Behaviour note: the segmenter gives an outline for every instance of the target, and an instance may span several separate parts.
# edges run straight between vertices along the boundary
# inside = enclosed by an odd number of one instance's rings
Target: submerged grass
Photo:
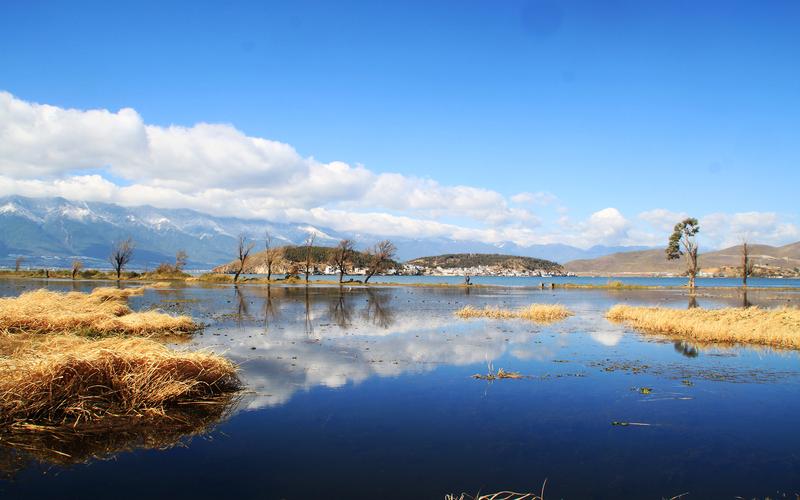
[[[10,332],[39,333],[81,333],[97,335],[124,334],[130,335],[183,334],[195,331],[200,327],[191,318],[184,316],[171,316],[157,311],[133,312],[127,304],[127,297],[143,294],[143,288],[121,288],[95,288],[91,293],[72,292],[64,293],[54,292],[42,289],[25,293],[17,297],[0,299],[0,329]]]
[[[714,342],[756,344],[782,348],[800,349],[800,310],[793,308],[764,309],[759,307],[741,308],[707,309],[694,308],[681,310],[677,309],[653,307],[638,307],[623,305],[616,305],[607,312],[606,316],[609,320],[626,323],[640,331],[690,339],[701,342]]]
[[[537,322],[548,323],[562,320],[574,314],[563,305],[557,304],[532,304],[530,306],[515,310],[505,309],[489,306],[479,309],[469,305],[459,310],[454,313],[461,318],[481,318],[504,319],[524,319]]]
[[[156,417],[165,415],[169,408],[237,391],[240,385],[234,364],[224,358],[206,352],[177,352],[151,339],[114,337],[98,340],[93,340],[73,335],[34,336],[24,341],[17,340],[15,335],[2,334],[0,344],[10,341],[0,352],[0,424],[5,426],[35,423],[68,424],[74,425],[101,420],[107,417]]]

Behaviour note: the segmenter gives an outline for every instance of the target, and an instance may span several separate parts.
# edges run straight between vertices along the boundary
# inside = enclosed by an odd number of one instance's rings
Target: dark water
[[[689,491],[687,498],[780,497],[800,492],[800,433],[796,429],[800,407],[800,360],[796,351],[698,346],[640,335],[603,319],[604,310],[617,302],[687,307],[688,299],[680,290],[630,291],[498,289],[286,287],[244,286],[150,290],[131,301],[135,309],[157,307],[169,312],[190,314],[209,326],[181,349],[207,348],[239,362],[248,389],[231,413],[201,435],[181,440],[182,446],[121,452],[67,467],[29,460],[0,478],[1,498],[356,498],[442,498],[450,492],[538,491],[547,479],[545,498],[669,498]],[[574,311],[576,316],[547,327],[523,321],[460,320],[452,313],[466,304],[517,307],[534,302],[562,303]],[[748,294],[748,302],[768,306],[797,304],[798,293],[765,291]],[[700,294],[700,307],[740,306],[743,298],[737,291]],[[526,379],[488,382],[471,378],[474,373],[487,373],[488,365],[529,375]],[[31,282],[3,282],[0,294],[9,295],[32,286]],[[612,426],[613,421],[645,423],[649,426]],[[70,283],[50,283],[53,288],[70,288]]]

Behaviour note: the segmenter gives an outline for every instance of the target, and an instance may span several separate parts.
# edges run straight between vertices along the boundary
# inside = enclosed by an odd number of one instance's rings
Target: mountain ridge
[[[230,261],[235,253],[237,235],[243,233],[256,242],[256,248],[262,245],[265,232],[269,230],[278,245],[302,243],[311,231],[318,233],[317,243],[333,245],[343,238],[353,238],[355,235],[303,222],[276,222],[215,216],[189,209],[162,209],[146,205],[127,207],[111,203],[74,201],[59,197],[29,197],[11,195],[0,198],[0,266],[13,267],[17,256],[25,257],[24,267],[68,267],[73,259],[81,259],[89,267],[108,267],[107,257],[113,241],[131,237],[137,242],[132,267],[151,268],[162,262],[171,262],[178,248],[189,252],[189,268],[208,269]],[[642,249],[647,247],[613,247],[599,246],[583,249],[562,244],[549,244],[522,246],[510,242],[492,243],[435,238],[389,237],[398,249],[397,259],[403,261],[423,256],[456,253],[501,253],[561,262],[582,258],[593,258],[622,250]],[[385,238],[379,235],[361,234],[355,238],[360,249]]]
[[[582,259],[566,262],[563,267],[570,272],[589,275],[621,275],[684,274],[686,267],[685,259],[667,261],[663,249],[653,249],[649,250],[615,253],[592,259]],[[756,267],[756,274],[775,275],[800,273],[800,241],[782,246],[775,246],[760,244],[748,244],[750,258]],[[734,275],[740,267],[742,246],[738,245],[699,254],[698,261],[701,273]]]

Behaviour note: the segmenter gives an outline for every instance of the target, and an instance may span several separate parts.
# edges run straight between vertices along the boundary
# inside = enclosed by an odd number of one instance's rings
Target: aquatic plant
[[[547,481],[545,480],[539,493],[521,493],[510,491],[504,491],[488,494],[481,494],[471,495],[463,493],[457,496],[453,494],[449,494],[445,496],[445,500],[544,500],[544,492]]]
[[[685,338],[701,342],[746,343],[796,349],[800,348],[800,309],[786,307],[771,309],[765,309],[757,307],[743,308],[705,309],[698,308],[678,309],[655,307],[639,307],[624,305],[614,305],[605,315],[611,321],[623,322],[645,333],[652,333]]]
[[[445,496],[445,500],[543,500],[543,497],[533,493],[520,493],[508,491],[497,492],[497,493],[482,495],[479,494],[474,496],[463,493],[458,496],[451,494]]]
[[[562,320],[574,314],[563,305],[557,304],[532,304],[530,306],[514,310],[498,308],[499,307],[485,306],[482,310],[469,305],[464,307],[454,313],[461,318],[481,318],[504,319],[524,319],[537,322],[547,323]]]
[[[239,390],[236,366],[224,358],[207,352],[177,352],[151,339],[114,337],[97,340],[71,335],[30,336],[26,341],[19,341],[16,335],[3,334],[0,342],[0,424],[38,423],[75,424],[111,417],[130,416],[163,416],[169,407]]]
[[[90,293],[73,292],[65,293],[54,292],[42,289],[25,293],[17,297],[0,299],[0,329],[13,333],[17,332],[50,334],[55,333],[80,333],[96,335],[125,334],[142,336],[172,334],[186,334],[198,329],[199,325],[187,316],[173,316],[155,311],[133,312],[127,304],[127,297],[143,294],[143,288],[96,288]]]

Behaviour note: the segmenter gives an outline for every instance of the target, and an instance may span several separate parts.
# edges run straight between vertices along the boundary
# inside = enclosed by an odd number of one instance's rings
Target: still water
[[[654,277],[632,276],[628,277],[608,276],[577,276],[531,277],[482,276],[470,276],[471,283],[476,284],[499,286],[526,287],[539,287],[543,283],[594,285],[605,285],[611,282],[620,282],[627,285],[632,285],[654,287],[686,287],[688,278],[682,277]],[[464,276],[375,276],[370,281],[376,283],[417,284],[421,283],[434,284],[464,284]],[[800,279],[794,278],[751,278],[747,279],[749,287],[786,288],[800,288]],[[741,278],[697,278],[697,286],[710,288],[723,287],[740,287],[742,283]],[[339,276],[323,275],[316,275],[309,278],[315,281],[336,281]],[[345,280],[364,280],[364,275],[345,276]],[[249,276],[262,278],[266,275],[250,275]]]
[[[110,444],[99,452],[96,443],[81,457],[80,441],[71,448],[78,462],[37,460],[0,441],[0,498],[258,498],[439,499],[452,492],[539,491],[546,479],[545,498],[668,498],[688,492],[687,498],[779,497],[800,492],[800,432],[796,432],[800,403],[800,360],[797,352],[742,347],[700,346],[642,335],[604,319],[604,312],[617,302],[687,308],[688,300],[681,290],[543,290],[522,288],[298,287],[241,286],[157,288],[131,300],[135,309],[157,308],[173,313],[189,314],[208,326],[179,349],[209,349],[238,362],[247,389],[231,410],[198,436],[173,439],[180,446],[148,446],[147,437],[119,452]],[[564,321],[546,326],[520,320],[460,320],[453,313],[464,305],[516,307],[533,303],[563,303],[576,314]],[[766,306],[797,305],[798,292],[751,291],[746,302]],[[740,306],[745,299],[736,290],[702,292],[697,300],[701,307]],[[527,379],[489,382],[472,378],[473,373],[486,373],[490,367],[521,372]],[[0,295],[13,295],[43,283],[0,282]],[[72,289],[71,283],[49,282],[51,289]],[[611,422],[636,422],[644,426],[614,426]]]

